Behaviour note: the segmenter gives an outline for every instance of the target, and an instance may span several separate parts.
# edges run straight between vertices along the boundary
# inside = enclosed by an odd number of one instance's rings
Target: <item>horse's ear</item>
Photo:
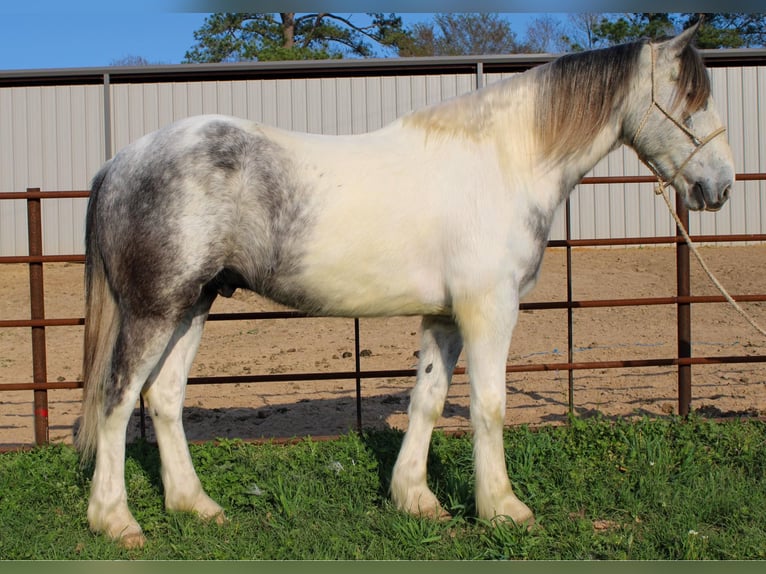
[[[691,43],[698,31],[702,21],[701,16],[694,24],[673,38],[665,42],[663,46],[666,49],[675,56],[680,55],[683,50]]]

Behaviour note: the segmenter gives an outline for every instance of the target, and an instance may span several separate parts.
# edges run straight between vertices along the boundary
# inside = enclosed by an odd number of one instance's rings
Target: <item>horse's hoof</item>
[[[451,520],[452,516],[449,512],[444,509],[440,504],[438,506],[418,511],[415,515],[419,517],[441,522],[445,522]]]
[[[130,549],[143,548],[145,541],[145,537],[141,531],[126,534],[120,537],[119,542],[120,546],[126,549]]]
[[[495,515],[489,522],[494,526],[503,523],[510,522],[518,526],[525,527],[528,532],[531,532],[539,528],[533,513],[530,512],[529,514],[515,518],[508,515]]]
[[[222,525],[228,522],[228,517],[226,517],[223,511],[221,511],[215,515],[208,517],[207,520],[212,521],[213,521],[218,525]]]

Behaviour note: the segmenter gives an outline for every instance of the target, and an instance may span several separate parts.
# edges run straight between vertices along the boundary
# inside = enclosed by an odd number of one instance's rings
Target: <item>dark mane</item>
[[[580,148],[584,143],[592,140],[611,120],[612,112],[623,104],[631,88],[633,78],[638,69],[639,56],[647,41],[637,41],[608,48],[566,55],[539,68],[539,79],[536,91],[535,125],[541,141],[543,153],[555,159],[563,158]],[[680,72],[671,106],[671,111],[679,111],[683,115],[690,114],[704,106],[710,96],[710,83],[704,64],[696,49],[689,45],[682,51]]]

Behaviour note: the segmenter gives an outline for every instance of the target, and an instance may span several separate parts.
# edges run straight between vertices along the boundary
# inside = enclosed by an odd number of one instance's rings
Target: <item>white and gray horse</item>
[[[422,315],[422,347],[409,409],[409,425],[392,475],[391,495],[398,508],[416,515],[443,517],[446,513],[426,483],[426,463],[431,433],[442,408],[458,355],[465,349],[470,378],[477,510],[480,516],[531,524],[534,513],[514,495],[507,471],[502,437],[506,396],[505,364],[521,296],[535,284],[555,210],[585,174],[612,149],[627,143],[663,181],[674,186],[690,209],[718,210],[727,200],[735,176],[732,157],[711,97],[708,75],[697,51],[690,45],[695,28],[661,43],[638,42],[567,56],[469,94],[416,111],[379,130],[359,136],[324,136],[289,132],[241,119],[219,116],[190,117],[143,137],[119,152],[94,178],[87,216],[86,245],[86,315],[83,419],[76,441],[85,458],[96,456],[88,513],[90,527],[130,546],[143,544],[143,532],[128,508],[124,476],[126,425],[141,392],[147,402],[160,450],[166,509],[194,512],[206,519],[223,520],[223,509],[205,493],[192,465],[181,419],[186,381],[213,300],[243,287],[310,314],[348,317]]]

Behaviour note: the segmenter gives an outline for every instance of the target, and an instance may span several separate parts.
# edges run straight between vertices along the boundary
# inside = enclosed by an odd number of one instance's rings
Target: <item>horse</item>
[[[128,506],[124,475],[126,425],[140,395],[144,397],[156,431],[166,510],[194,512],[204,520],[226,521],[223,509],[206,494],[193,467],[181,419],[186,382],[212,302],[242,287],[314,316],[422,316],[417,374],[408,409],[409,423],[391,476],[390,497],[400,511],[436,519],[449,516],[426,482],[426,463],[433,427],[442,410],[457,358],[465,350],[470,382],[470,413],[474,450],[476,510],[480,518],[532,525],[534,513],[513,491],[504,457],[503,434],[506,394],[505,365],[521,297],[535,285],[555,211],[583,176],[610,151],[626,144],[693,210],[718,210],[726,202],[734,182],[733,159],[711,96],[708,74],[694,45],[695,26],[667,40],[636,42],[568,55],[477,90],[412,112],[379,129],[360,135],[322,135],[290,132],[243,119],[214,115],[186,118],[144,136],[119,151],[93,178],[86,218],[86,310],[83,411],[76,441],[82,460],[95,460],[87,513],[90,528],[130,547],[141,546],[146,538]]]

